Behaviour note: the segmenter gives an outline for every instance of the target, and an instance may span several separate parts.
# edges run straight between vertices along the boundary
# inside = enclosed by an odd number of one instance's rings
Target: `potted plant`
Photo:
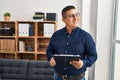
[[[10,21],[11,14],[9,12],[5,12],[7,13],[4,13],[4,20],[6,21]]]

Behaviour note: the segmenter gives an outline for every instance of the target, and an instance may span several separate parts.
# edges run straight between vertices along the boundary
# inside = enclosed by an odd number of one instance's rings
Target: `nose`
[[[75,14],[73,15],[75,19],[76,18],[79,17]]]
[[[75,14],[74,13],[73,17],[76,21],[78,18],[79,17]]]

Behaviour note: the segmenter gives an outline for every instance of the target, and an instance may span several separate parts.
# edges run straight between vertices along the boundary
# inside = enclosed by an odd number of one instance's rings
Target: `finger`
[[[52,57],[50,61],[50,65],[53,66],[57,65],[56,64],[56,63],[53,57]]]

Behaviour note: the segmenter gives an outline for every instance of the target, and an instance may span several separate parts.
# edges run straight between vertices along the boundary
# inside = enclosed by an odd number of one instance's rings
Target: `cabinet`
[[[19,59],[37,60],[39,60],[47,59],[46,56],[46,49],[48,46],[51,36],[52,35],[55,30],[56,32],[57,26],[57,22],[55,21],[9,21],[11,22],[0,21],[0,58]]]

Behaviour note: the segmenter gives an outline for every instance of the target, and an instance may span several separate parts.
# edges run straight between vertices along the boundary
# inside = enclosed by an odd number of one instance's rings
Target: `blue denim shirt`
[[[94,41],[91,35],[85,31],[78,27],[77,27],[73,30],[71,34],[68,33],[66,27],[63,28],[55,32],[51,38],[49,45],[46,51],[47,57],[48,57],[48,61],[50,61],[51,57],[55,54],[63,54],[63,53],[65,54],[80,55],[82,60],[83,60],[83,64],[84,63],[82,68],[78,69],[74,68],[73,66],[69,64],[64,66],[55,65],[54,67],[56,72],[63,75],[75,75],[85,72],[87,67],[89,67],[96,61],[97,57],[96,46]]]

